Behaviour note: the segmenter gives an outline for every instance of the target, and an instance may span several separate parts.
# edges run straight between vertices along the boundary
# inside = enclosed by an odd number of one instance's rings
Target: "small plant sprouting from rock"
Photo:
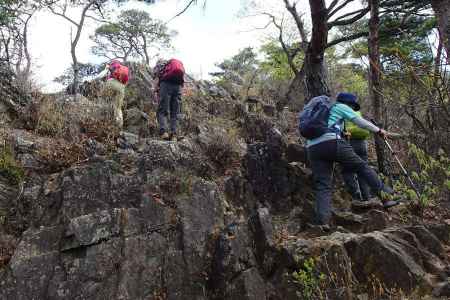
[[[322,299],[323,295],[321,289],[321,287],[326,279],[326,275],[317,270],[317,260],[313,258],[308,258],[304,262],[299,270],[292,273],[292,275],[294,282],[298,287],[297,295],[299,299],[303,299],[307,300],[312,299]]]
[[[7,145],[3,145],[0,149],[0,175],[5,177],[11,184],[17,185],[23,182],[25,174],[23,169],[20,165],[15,159],[11,149]]]
[[[159,175],[156,181],[149,182],[149,189],[154,193],[160,194],[160,195],[164,200],[166,197],[181,196],[192,196],[193,185],[198,178],[192,174],[188,172],[174,171],[176,172],[165,172]]]
[[[188,196],[192,195],[193,183],[194,177],[190,175],[184,175],[179,178],[179,193],[184,195],[188,195]]]

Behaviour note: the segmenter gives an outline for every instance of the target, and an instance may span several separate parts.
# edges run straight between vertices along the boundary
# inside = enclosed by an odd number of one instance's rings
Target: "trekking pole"
[[[383,139],[385,143],[389,150],[392,154],[400,167],[403,174],[408,180],[410,185],[413,189],[419,198],[420,200],[421,195],[419,191],[415,185],[408,172],[403,165],[393,149],[388,141],[386,137],[383,138]]]

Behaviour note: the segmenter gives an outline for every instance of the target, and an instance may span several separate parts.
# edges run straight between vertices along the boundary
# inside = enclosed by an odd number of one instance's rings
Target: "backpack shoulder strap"
[[[341,118],[339,119],[334,123],[330,126],[328,127],[332,129],[334,129],[332,128],[338,129],[338,128],[335,127],[338,126],[340,131],[340,125],[344,124],[345,127],[345,119],[343,118]],[[337,105],[337,102],[334,102],[330,108],[330,112],[331,114],[331,110]]]

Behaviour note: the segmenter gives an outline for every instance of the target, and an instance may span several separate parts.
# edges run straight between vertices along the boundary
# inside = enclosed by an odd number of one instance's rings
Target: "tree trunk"
[[[296,110],[300,110],[302,106],[305,97],[304,88],[304,83],[305,75],[302,68],[302,70],[296,73],[294,78],[289,85],[288,90],[285,97],[277,103],[277,110],[282,111],[285,106],[289,104],[290,107]]]
[[[294,103],[298,102],[302,100],[306,103],[313,97],[321,95],[329,95],[330,93],[326,78],[326,71],[324,65],[324,56],[328,38],[328,11],[324,0],[309,0],[312,23],[312,34],[310,43],[306,43],[307,37],[303,22],[296,9],[295,3],[293,4],[286,0],[284,0],[287,9],[291,14],[296,22],[302,40],[301,43],[305,53],[305,59],[301,70],[295,74],[295,77],[291,83],[288,90],[285,101],[277,103],[280,110],[285,102]]]
[[[71,46],[71,52],[73,68],[74,75],[73,82],[73,91],[72,91],[75,95],[78,91],[79,83],[79,67],[76,55],[76,44],[72,43]]]
[[[381,123],[382,120],[383,109],[384,105],[382,96],[381,75],[380,57],[379,44],[379,27],[380,23],[379,14],[379,0],[369,0],[370,10],[369,35],[368,48],[369,52],[370,70],[369,83],[373,114],[374,119]],[[383,141],[379,136],[375,136],[375,142],[379,171],[387,176],[387,172],[385,162],[385,149]]]
[[[324,65],[324,56],[328,38],[328,29],[327,20],[328,12],[324,0],[309,0],[311,10],[312,24],[312,36],[306,52],[305,59],[302,72],[303,71],[305,75],[304,85],[305,83],[305,103],[315,96],[326,95],[330,94],[329,88],[326,81],[326,71]]]
[[[327,82],[327,76],[326,69],[324,65],[324,53],[318,54],[309,50],[306,54],[302,72],[304,72],[305,76],[304,80],[305,90],[305,104],[314,97],[322,95],[330,95],[330,91]]]
[[[145,61],[146,65],[149,65],[150,61],[150,57],[149,56],[147,46],[148,48],[147,44],[147,40],[144,33],[143,35],[142,33],[143,43],[143,49]]]
[[[28,25],[33,15],[33,13],[31,13],[27,18],[24,25],[23,34],[23,44],[26,63],[24,71],[25,78],[28,80],[30,76],[31,66],[31,57],[28,46]]]
[[[450,56],[450,24],[449,20],[450,16],[450,1],[446,0],[432,0],[432,6],[436,16],[438,20],[438,24],[440,33],[440,38],[443,39],[443,45],[445,46],[447,53],[447,60]]]
[[[80,78],[79,77],[79,68],[78,61],[76,55],[76,48],[79,41],[84,24],[87,12],[93,5],[95,2],[95,0],[92,0],[86,4],[82,11],[80,20],[78,24],[76,26],[77,29],[75,37],[71,43],[71,54],[73,63],[74,75],[73,89],[75,94],[78,92],[79,82]]]

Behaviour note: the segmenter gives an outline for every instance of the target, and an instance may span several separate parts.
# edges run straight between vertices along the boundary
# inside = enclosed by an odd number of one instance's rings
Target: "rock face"
[[[311,239],[279,236],[273,212],[284,211],[273,202],[283,198],[293,200],[294,182],[306,179],[281,157],[277,157],[276,136],[274,131],[274,136],[265,143],[250,146],[249,152],[264,158],[243,166],[247,178],[233,179],[252,191],[247,196],[252,205],[245,205],[243,218],[236,214],[230,215],[227,199],[215,183],[201,178],[208,174],[208,168],[197,163],[196,152],[189,140],[179,143],[150,140],[140,152],[126,152],[112,160],[94,160],[54,175],[39,183],[31,183],[25,187],[23,202],[31,206],[27,217],[30,224],[22,236],[14,251],[4,267],[0,269],[0,299],[266,299],[295,299],[309,295],[314,299],[319,291],[331,299],[353,299],[360,287],[368,288],[381,281],[386,289],[400,289],[406,293],[419,291],[446,294],[446,289],[442,284],[435,287],[435,277],[447,278],[444,245],[448,240],[450,229],[443,225],[430,227],[416,226],[373,231],[365,234],[339,233]],[[280,177],[266,178],[266,169],[276,162],[280,163]],[[306,281],[294,280],[293,273],[304,269]],[[313,258],[313,270],[304,267]],[[235,198],[239,196],[245,189],[235,189]],[[265,194],[271,197],[260,201],[255,199]],[[264,207],[265,202],[273,208]],[[262,186],[272,188],[261,190]]]
[[[0,87],[0,125],[5,126],[9,125],[12,121],[20,118],[22,113],[25,109],[25,106],[31,102],[31,96],[19,86],[15,79],[14,73],[9,70],[4,64],[0,64],[0,74],[1,78]]]
[[[44,183],[45,188],[32,200],[35,209],[30,217],[34,225],[24,232],[8,267],[0,272],[1,299],[146,299],[154,297],[166,297],[170,299],[205,299],[204,292],[207,283],[214,232],[223,227],[223,200],[217,186],[213,183],[192,177],[192,187],[178,190],[163,190],[170,187],[156,187],[148,178],[154,176],[158,168],[183,167],[178,165],[179,157],[191,155],[172,144],[160,142],[149,145],[142,155],[135,160],[134,170],[125,172],[117,162],[109,161],[93,163],[61,173],[52,183]],[[155,153],[158,149],[170,155],[167,161],[154,161],[154,157],[162,157],[163,153]]]
[[[152,136],[151,117],[144,113],[140,103],[149,87],[129,96],[125,117],[125,129],[114,136],[113,145],[90,132],[82,132],[83,117],[100,116],[94,101],[82,97],[65,105],[70,112],[79,112],[71,117],[75,128],[72,134],[83,137],[62,139],[15,129],[9,133],[15,156],[27,176],[23,184],[12,184],[0,176],[0,299],[123,299],[268,300],[293,299],[385,299],[387,293],[420,296],[432,294],[443,299],[449,295],[448,249],[450,240],[450,226],[439,224],[390,226],[390,216],[376,203],[334,213],[335,227],[330,233],[312,225],[313,205],[311,173],[305,166],[304,150],[279,130],[270,110],[264,115],[247,113],[226,91],[209,84],[199,83],[197,93],[209,93],[207,100],[195,97],[186,109],[187,118],[181,125],[188,135],[180,141],[162,141]],[[135,90],[148,83],[145,73],[130,84]],[[75,141],[68,147],[67,139]]]

